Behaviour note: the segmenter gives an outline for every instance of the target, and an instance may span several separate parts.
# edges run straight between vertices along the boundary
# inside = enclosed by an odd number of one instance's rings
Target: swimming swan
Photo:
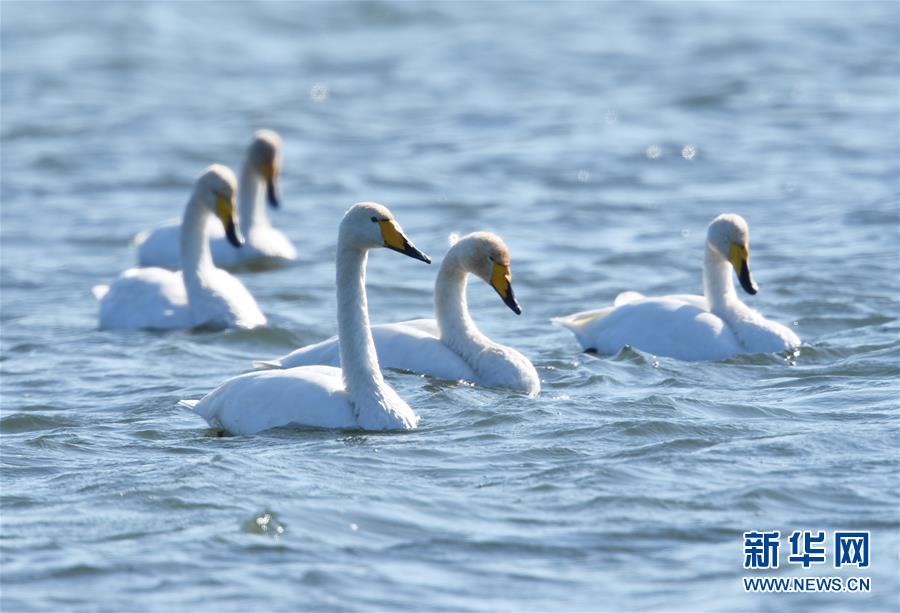
[[[211,219],[208,230],[213,261],[217,267],[231,269],[243,264],[256,264],[275,266],[296,260],[297,251],[284,234],[272,226],[267,215],[263,192],[269,205],[275,208],[280,206],[278,183],[281,165],[282,140],[278,134],[270,130],[260,130],[255,133],[254,139],[248,147],[239,185],[238,200],[238,219],[246,241],[244,247],[238,251],[230,245],[221,226]],[[175,270],[180,268],[179,247],[179,220],[172,220],[138,234],[132,242],[137,250],[138,266],[154,266]]]
[[[499,235],[478,231],[464,237],[451,246],[442,263],[435,283],[434,304],[436,319],[421,319],[371,326],[380,366],[427,374],[446,379],[463,380],[487,386],[508,388],[533,395],[540,391],[540,382],[535,368],[526,357],[514,349],[495,343],[479,331],[469,314],[466,298],[466,288],[469,272],[477,275],[495,289],[507,306],[517,314],[522,313],[512,291],[509,252]],[[257,365],[285,368],[313,364],[340,365],[337,336],[319,343],[301,348],[277,360],[257,363]]]
[[[241,247],[235,216],[236,177],[226,166],[212,165],[198,179],[186,208],[180,228],[181,272],[175,272],[155,267],[134,268],[124,271],[110,286],[99,285],[94,288],[94,294],[100,302],[100,329],[172,329],[202,326],[219,328],[230,327],[251,328],[265,324],[266,320],[252,296],[240,281],[227,272],[214,267],[207,238],[208,221],[214,214],[224,226],[227,238],[234,247]]]
[[[365,270],[369,249],[386,247],[430,264],[430,259],[411,244],[387,207],[373,203],[358,203],[346,213],[339,227],[336,273],[338,322],[342,369],[329,366],[305,366],[281,370],[255,371],[229,379],[199,401],[181,401],[182,406],[191,408],[212,426],[238,435],[253,434],[276,427],[293,426],[320,428],[378,430],[407,430],[416,428],[418,416],[382,378],[369,325],[365,287]]]
[[[624,292],[617,297],[613,306],[553,319],[554,323],[572,330],[585,350],[608,354],[616,353],[625,345],[657,355],[686,360],[721,360],[737,354],[777,352],[796,347],[801,343],[799,337],[785,326],[767,319],[741,302],[735,291],[730,267],[734,268],[743,289],[750,294],[756,294],[758,289],[750,274],[749,263],[749,229],[746,221],[737,214],[723,214],[713,220],[708,229],[704,265],[704,295],[672,295],[660,297],[646,297],[636,292]]]

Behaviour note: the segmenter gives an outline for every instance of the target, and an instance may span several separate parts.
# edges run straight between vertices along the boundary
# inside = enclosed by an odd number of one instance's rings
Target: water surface
[[[896,3],[568,3],[562,4],[2,3],[2,417],[2,609],[13,610],[312,610],[896,609],[898,593],[898,378],[900,367],[898,200],[898,8]],[[531,357],[544,383],[539,399],[398,373],[387,377],[422,417],[422,428],[408,435],[283,431],[251,437],[215,437],[176,400],[199,397],[227,377],[335,332],[333,265],[336,224],[349,205],[362,199],[388,203],[416,245],[437,259],[431,267],[384,251],[369,259],[370,309],[376,323],[429,315],[434,275],[450,233],[489,229],[501,233],[512,251],[515,290],[526,312],[516,318],[481,281],[470,286],[470,306],[483,331]],[[98,332],[92,285],[108,282],[134,261],[129,241],[136,231],[180,213],[195,177],[212,161],[237,166],[253,131],[273,127],[286,139],[282,209],[272,216],[302,251],[295,268],[241,276],[271,320],[270,327],[252,332]],[[700,292],[704,227],[720,212],[739,212],[750,222],[754,272],[762,290],[747,303],[795,329],[805,343],[798,356],[756,355],[691,365],[630,350],[602,359],[581,354],[571,333],[549,325],[549,317],[607,304],[621,291]],[[741,588],[741,532],[754,529],[872,530],[872,594],[747,596]],[[813,576],[864,574],[826,568],[806,572]],[[803,574],[785,563],[777,574]]]

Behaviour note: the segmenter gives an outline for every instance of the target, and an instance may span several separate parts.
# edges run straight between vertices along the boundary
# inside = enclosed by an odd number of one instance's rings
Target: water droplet
[[[266,511],[250,520],[244,523],[244,530],[251,533],[276,536],[283,534],[285,530],[284,526],[278,520],[273,512]]]
[[[645,150],[646,157],[652,160],[658,159],[661,155],[662,151],[658,145],[651,145]]]
[[[310,90],[310,98],[315,102],[319,103],[324,102],[328,99],[329,95],[329,91],[326,85],[319,83],[315,83]]]
[[[578,171],[577,176],[577,180],[581,183],[586,183],[590,181],[591,175],[589,171],[583,169]]]
[[[696,149],[694,145],[688,144],[683,147],[681,154],[684,159],[689,160],[693,160],[696,154]]]
[[[351,530],[355,532],[359,530],[359,526],[355,523],[350,523],[349,526]]]

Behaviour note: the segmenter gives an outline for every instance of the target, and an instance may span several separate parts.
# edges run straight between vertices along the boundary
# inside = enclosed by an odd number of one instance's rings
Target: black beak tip
[[[506,296],[503,296],[498,290],[498,293],[501,297],[503,301],[516,315],[522,315],[522,310],[517,300],[516,299],[511,287],[510,287]]]
[[[280,208],[281,204],[279,195],[274,182],[268,181],[266,189],[266,195],[268,204],[273,208]]]
[[[226,237],[229,243],[236,248],[242,247],[244,243],[241,237],[238,235],[236,226],[233,221],[229,221],[226,227]]]
[[[755,295],[758,291],[758,287],[754,280],[753,280],[746,262],[742,265],[739,277],[739,281],[744,291],[751,295]]]
[[[431,262],[431,258],[411,244],[409,243],[405,243],[402,253],[417,260],[422,261],[428,264],[432,263]]]

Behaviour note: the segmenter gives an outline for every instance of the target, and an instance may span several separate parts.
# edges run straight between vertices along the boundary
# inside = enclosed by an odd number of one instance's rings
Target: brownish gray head
[[[251,166],[265,183],[267,200],[270,206],[277,208],[281,205],[279,180],[282,162],[282,139],[277,133],[271,130],[263,129],[256,132],[247,152],[247,158]]]
[[[511,263],[509,251],[502,239],[498,235],[488,232],[474,232],[463,237],[453,244],[447,254],[448,258],[456,258],[463,265],[465,269],[479,277],[494,288],[505,304],[516,314],[521,314],[522,310],[515,297],[511,283]]]

